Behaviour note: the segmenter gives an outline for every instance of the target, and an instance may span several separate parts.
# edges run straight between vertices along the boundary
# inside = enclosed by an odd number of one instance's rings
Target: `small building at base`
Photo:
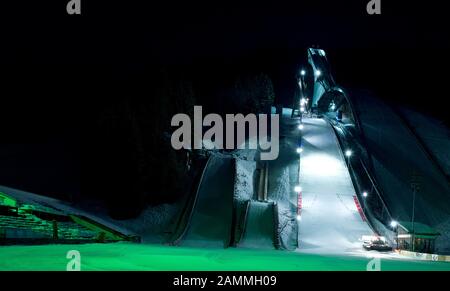
[[[436,238],[441,234],[429,226],[419,222],[407,222],[403,221],[398,223],[397,236],[398,249],[403,250],[412,251],[422,253],[434,253],[435,249],[435,242]]]

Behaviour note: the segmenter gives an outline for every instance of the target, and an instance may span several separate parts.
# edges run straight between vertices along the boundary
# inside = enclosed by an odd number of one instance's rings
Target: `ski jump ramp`
[[[186,232],[181,239],[179,244],[183,246],[204,247],[214,247],[221,248],[230,246],[230,236],[232,227],[233,203],[233,175],[234,171],[232,158],[226,157],[213,156],[207,166],[202,182],[198,191],[197,198],[194,207],[192,216],[187,226]]]
[[[354,198],[355,192],[346,164],[345,159],[333,130],[328,122],[322,119],[311,119],[305,118],[302,142],[304,150],[300,160],[300,179],[302,204],[301,215],[299,219],[299,251],[315,253],[342,253],[361,250],[363,244],[360,240],[363,235],[373,235],[373,231],[361,216]]]
[[[250,201],[247,217],[245,224],[244,232],[238,246],[244,248],[275,249],[274,240],[274,205],[273,203],[254,201]]]

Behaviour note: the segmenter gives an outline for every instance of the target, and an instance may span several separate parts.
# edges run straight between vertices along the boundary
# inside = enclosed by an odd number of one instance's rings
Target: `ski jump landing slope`
[[[413,179],[414,172],[419,176],[417,180],[420,186],[415,203],[415,221],[429,225],[442,234],[436,240],[436,251],[444,253],[450,253],[450,185],[444,173],[433,162],[422,148],[418,139],[407,127],[404,122],[393,108],[369,93],[356,91],[352,94],[358,97],[354,98],[355,106],[359,112],[360,121],[367,148],[370,153],[375,178],[383,192],[383,196],[394,217],[400,221],[408,221],[412,220],[413,198],[413,192],[411,186]],[[432,135],[435,128],[430,127],[427,132]],[[448,156],[449,148],[442,154]]]
[[[301,217],[299,221],[299,251],[314,253],[346,253],[360,250],[362,246],[360,239],[362,235],[374,235],[372,230],[359,213],[354,199],[355,191],[341,150],[331,125],[322,119],[304,119],[304,126],[302,144],[304,150],[300,160],[300,184],[302,188],[301,196]]]
[[[231,226],[233,206],[233,175],[234,171],[232,158],[219,156],[213,156],[209,162],[197,195],[197,199],[194,208],[192,216],[188,225],[186,233],[180,243],[183,246],[208,247],[228,247],[230,243]]]
[[[274,238],[274,208],[273,203],[261,202],[255,201],[251,201],[250,203],[246,221],[245,229],[241,240],[239,243],[239,247],[246,248],[273,249],[275,248],[273,240]]]

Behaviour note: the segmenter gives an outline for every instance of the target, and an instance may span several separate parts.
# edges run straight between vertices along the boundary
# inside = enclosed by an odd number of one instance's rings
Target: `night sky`
[[[0,183],[36,192],[57,196],[66,196],[80,191],[80,174],[83,170],[83,145],[87,144],[85,132],[90,125],[90,110],[101,102],[102,98],[110,98],[107,88],[114,82],[155,64],[186,64],[194,67],[206,63],[233,63],[238,71],[242,63],[266,71],[274,79],[277,102],[288,104],[293,90],[295,72],[305,60],[307,46],[318,45],[326,50],[337,82],[345,87],[370,89],[386,101],[413,107],[448,123],[448,110],[442,104],[448,97],[447,83],[450,41],[446,11],[442,1],[398,1],[382,0],[382,15],[370,16],[366,13],[367,0],[351,1],[206,1],[126,1],[82,1],[82,16],[70,16],[65,13],[66,1],[11,1],[2,5],[1,71],[0,129],[2,134],[0,153]],[[56,180],[52,185],[42,182],[49,174]]]

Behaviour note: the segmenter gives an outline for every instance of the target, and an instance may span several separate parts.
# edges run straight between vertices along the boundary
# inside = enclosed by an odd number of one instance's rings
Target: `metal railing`
[[[360,156],[355,163],[350,160],[345,159],[347,163],[350,176],[355,189],[357,197],[360,202],[362,201],[363,211],[371,228],[379,235],[390,236],[390,234],[386,232],[390,223],[393,219],[390,211],[383,197],[383,194],[374,177],[370,172],[363,159]],[[332,122],[330,122],[341,149],[346,148],[349,143],[350,143],[343,134],[339,134]],[[363,192],[371,189],[370,194],[366,197],[361,196]],[[382,224],[385,227],[381,227]]]

